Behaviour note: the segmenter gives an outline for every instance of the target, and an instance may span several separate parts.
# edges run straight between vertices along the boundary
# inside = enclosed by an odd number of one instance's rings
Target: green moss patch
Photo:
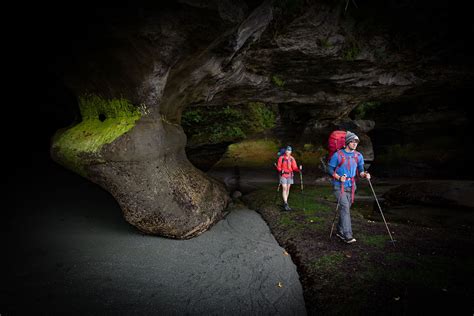
[[[361,52],[361,46],[359,42],[354,38],[349,38],[349,39],[346,44],[343,51],[343,56],[342,56],[345,61],[353,61],[358,57]]]
[[[316,260],[313,261],[308,264],[311,268],[325,273],[332,272],[338,269],[339,266],[343,263],[345,258],[343,253],[339,252],[333,252],[322,256]]]
[[[82,121],[71,127],[58,132],[53,139],[53,148],[62,163],[64,163],[67,167],[84,175],[85,173],[84,168],[87,158],[100,159],[99,151],[103,145],[113,142],[117,138],[130,130],[141,116],[141,112],[127,100],[123,99],[104,99],[98,96],[92,95],[86,95],[79,98],[79,104]]]
[[[385,235],[368,235],[360,234],[358,238],[362,243],[379,248],[384,248],[386,244],[389,239],[389,237]]]
[[[276,75],[273,75],[271,78],[272,83],[276,86],[281,88],[282,87],[285,85],[285,81],[283,79]]]

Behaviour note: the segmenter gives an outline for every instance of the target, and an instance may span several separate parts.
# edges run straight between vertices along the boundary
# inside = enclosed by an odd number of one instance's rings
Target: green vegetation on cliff
[[[285,81],[280,77],[276,75],[273,75],[271,78],[272,83],[278,87],[280,87],[280,88],[284,86],[285,85]]]
[[[343,60],[348,61],[353,61],[358,57],[361,52],[361,48],[359,43],[354,39],[350,39],[346,45],[343,51]]]
[[[381,102],[375,101],[370,101],[366,102],[362,102],[352,111],[351,115],[356,119],[370,119],[373,115],[376,110],[381,107]]]
[[[142,115],[139,109],[123,98],[117,99],[104,99],[95,95],[84,95],[79,98],[79,106],[82,119],[79,123],[71,127],[59,130],[53,138],[52,148],[60,162],[69,168],[85,176],[84,166],[86,161],[83,159],[100,159],[99,151],[103,145],[110,143],[131,129]]]
[[[259,102],[251,102],[245,105],[233,107],[227,106],[219,107],[215,106],[197,107],[191,107],[184,111],[182,117],[182,125],[184,130],[188,137],[188,143],[193,145],[240,141],[253,134],[262,132],[275,126],[275,114],[269,106]]]

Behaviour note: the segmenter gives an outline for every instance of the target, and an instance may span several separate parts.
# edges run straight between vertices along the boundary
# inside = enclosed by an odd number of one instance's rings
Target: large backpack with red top
[[[324,173],[328,173],[328,165],[330,160],[334,153],[335,153],[340,149],[344,148],[345,146],[345,141],[346,131],[339,130],[335,130],[329,135],[327,147],[328,153],[325,159],[322,156],[320,159],[321,163],[320,168]]]
[[[345,147],[345,141],[346,131],[336,130],[331,133],[328,139],[328,151],[327,162],[329,162],[334,153],[341,149]]]

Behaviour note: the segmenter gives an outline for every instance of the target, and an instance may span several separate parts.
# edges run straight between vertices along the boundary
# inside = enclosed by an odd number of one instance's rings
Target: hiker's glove
[[[347,179],[348,178],[344,175],[339,178],[339,179],[341,182],[345,182]]]
[[[369,173],[367,172],[363,172],[362,175],[363,179],[364,178],[370,179],[371,177]]]

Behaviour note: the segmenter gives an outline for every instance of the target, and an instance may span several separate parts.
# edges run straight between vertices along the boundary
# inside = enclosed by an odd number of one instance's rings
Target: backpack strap
[[[339,168],[344,164],[345,160],[345,155],[340,151],[342,150],[338,150],[337,152],[338,156],[338,162],[340,159],[340,162],[336,168],[335,169],[333,175],[334,180],[336,177],[336,173]]]
[[[354,157],[356,164],[356,177],[360,176],[359,175],[358,170],[359,159],[360,153],[356,151],[354,151]]]
[[[279,156],[278,159],[277,167],[278,165],[282,165],[280,166],[283,167],[284,160],[284,156]]]
[[[336,168],[335,169],[333,174],[333,178],[336,179],[337,170],[344,164],[345,160],[345,155],[340,151],[342,150],[338,150],[337,152],[338,158],[338,162],[340,159],[340,162]],[[341,197],[344,192],[344,184],[345,183],[341,182],[341,189],[340,195]]]
[[[286,162],[287,169],[292,170],[291,165],[291,164],[293,160],[293,158],[291,157],[288,159],[285,158],[285,155],[283,155],[282,157],[281,155],[282,163],[282,164]],[[292,171],[288,173],[289,175],[290,173],[293,178],[293,171]],[[288,172],[283,172],[286,173]]]
[[[292,171],[290,172],[291,176],[292,178],[293,176],[293,172],[291,164],[292,164],[293,160],[293,159],[291,156],[288,160],[287,158],[287,168]]]
[[[352,203],[354,202],[355,192],[355,179],[359,177],[358,168],[359,161],[359,157],[360,153],[356,151],[354,151],[354,159],[356,163],[356,173],[355,177],[352,178],[352,192],[351,200],[352,198]]]

